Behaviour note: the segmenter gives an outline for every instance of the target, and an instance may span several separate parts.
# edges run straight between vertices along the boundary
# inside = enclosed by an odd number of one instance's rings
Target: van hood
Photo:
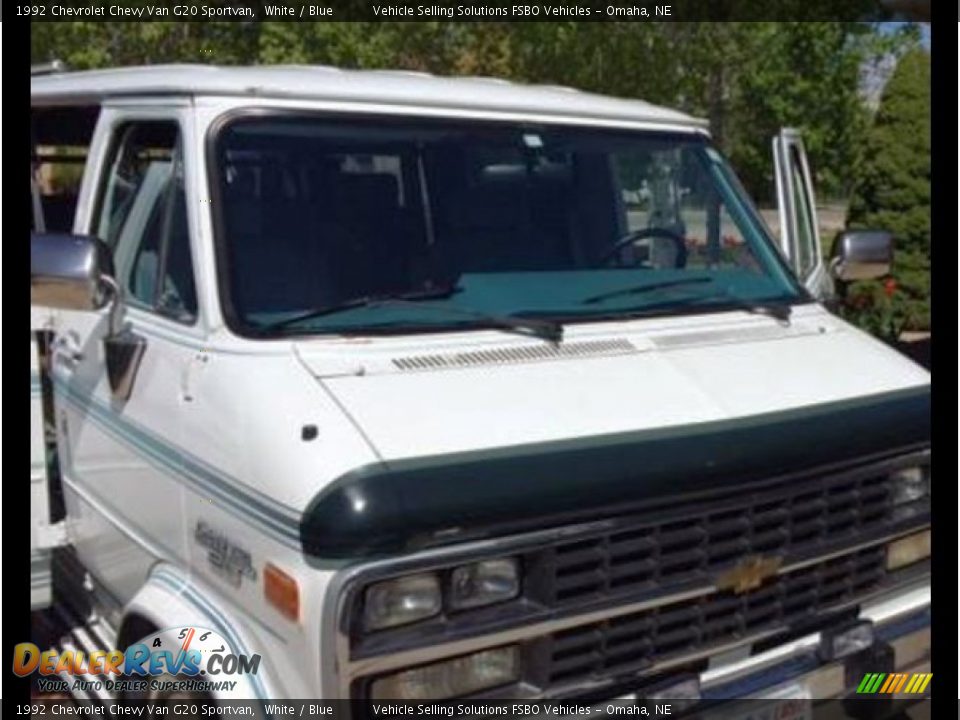
[[[669,491],[709,487],[726,481],[766,478],[925,444],[929,438],[929,374],[907,358],[813,305],[797,310],[790,324],[743,313],[608,326],[577,327],[560,345],[495,333],[472,339],[468,349],[451,339],[428,347],[410,345],[410,338],[374,342],[362,348],[299,345],[296,350],[303,364],[333,396],[370,443],[381,462],[338,479],[319,494],[304,519],[304,545],[321,544],[324,555],[357,541],[347,529],[335,538],[325,529],[337,514],[350,516],[360,497],[366,517],[358,520],[363,544],[400,543],[415,531],[420,534],[507,519],[509,505],[528,515],[588,506],[597,508]]]

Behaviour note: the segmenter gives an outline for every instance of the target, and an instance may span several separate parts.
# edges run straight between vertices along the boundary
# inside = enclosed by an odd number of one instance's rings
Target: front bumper
[[[790,697],[791,689],[801,696],[819,700],[857,696],[857,687],[866,672],[924,672],[929,669],[930,651],[930,591],[928,582],[862,608],[859,619],[873,621],[876,643],[870,650],[831,662],[823,662],[818,655],[821,636],[816,633],[739,662],[708,670],[701,675],[701,693],[704,700],[716,700],[737,698]]]
[[[875,642],[869,649],[834,661],[823,661],[818,653],[821,639],[820,632],[737,661],[720,662],[700,674],[700,702],[670,700],[674,715],[701,720],[727,720],[767,718],[802,720],[816,717],[813,704],[841,700],[844,707],[827,714],[835,718],[866,717],[877,720],[902,712],[905,706],[929,697],[930,684],[923,693],[872,694],[858,693],[857,688],[866,673],[930,673],[930,589],[928,580],[862,608],[859,618],[873,622]],[[631,701],[644,702],[639,693],[635,696],[621,696],[616,702],[594,706],[600,715],[619,715],[618,706]]]

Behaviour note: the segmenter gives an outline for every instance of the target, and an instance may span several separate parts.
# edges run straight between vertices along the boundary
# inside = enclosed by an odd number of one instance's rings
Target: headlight
[[[363,619],[364,629],[368,631],[378,630],[406,624],[431,617],[438,614],[441,609],[441,592],[438,578],[432,574],[420,574],[402,577],[374,584],[366,590],[364,602]]]
[[[910,503],[921,499],[930,493],[930,482],[929,467],[914,466],[895,471],[890,475],[893,482],[893,502],[895,506]]]
[[[517,596],[519,592],[519,571],[516,559],[508,558],[480,562],[455,568],[451,574],[449,600],[450,610],[460,610],[479,607],[507,600]]]
[[[517,646],[509,646],[485,651],[404,671],[375,680],[370,688],[370,697],[374,700],[437,700],[464,696],[490,688],[515,682],[519,679],[519,654]]]

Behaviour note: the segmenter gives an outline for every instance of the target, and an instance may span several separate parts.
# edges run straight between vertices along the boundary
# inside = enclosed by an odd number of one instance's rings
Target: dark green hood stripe
[[[473,534],[494,526],[518,522],[533,527],[566,521],[575,515],[584,518],[621,513],[667,497],[731,489],[741,484],[767,480],[925,445],[930,441],[930,387],[922,387],[730,420],[381,463],[350,472],[323,490],[308,506],[301,525],[301,539],[306,553],[331,559],[401,551],[443,529],[458,528]]]

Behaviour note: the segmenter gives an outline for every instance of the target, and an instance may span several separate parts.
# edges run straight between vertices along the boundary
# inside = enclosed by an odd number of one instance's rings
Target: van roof
[[[616,98],[579,91],[568,87],[524,84],[488,77],[449,77],[411,71],[340,69],[328,66],[286,65],[241,67],[192,64],[170,64],[50,74],[31,77],[32,105],[99,103],[108,98],[168,95],[207,96],[236,96],[248,98],[300,99],[431,108],[447,110],[489,111],[531,115],[649,123],[696,128],[706,128],[706,122],[683,113],[637,100]]]

